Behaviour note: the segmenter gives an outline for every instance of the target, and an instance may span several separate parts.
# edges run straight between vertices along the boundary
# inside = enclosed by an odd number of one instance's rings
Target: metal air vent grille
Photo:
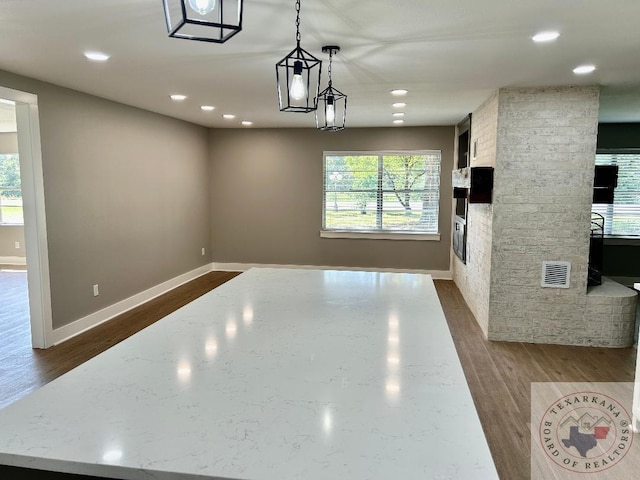
[[[571,266],[569,262],[551,261],[543,261],[541,287],[558,288],[569,288],[570,284],[570,272]]]

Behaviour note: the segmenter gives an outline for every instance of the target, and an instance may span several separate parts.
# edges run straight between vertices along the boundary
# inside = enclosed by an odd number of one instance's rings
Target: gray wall
[[[24,227],[21,225],[0,225],[0,257],[25,257],[24,238]],[[15,246],[15,242],[19,242],[20,248],[16,249]],[[2,263],[1,259],[0,263]]]
[[[53,318],[53,327],[57,328],[211,261],[211,255],[201,256],[201,248],[211,245],[210,176],[206,128],[34,80],[0,71],[0,85],[38,95],[42,147]],[[100,296],[92,297],[92,284],[100,284]]]
[[[210,131],[210,154],[212,162],[212,223],[213,255],[216,262],[335,266],[443,270],[449,270],[450,262],[452,189],[451,174],[453,167],[454,126],[449,127],[353,128],[336,133],[318,131],[314,129],[218,129]],[[323,151],[368,150],[390,150],[395,149],[433,149],[442,151],[440,218],[441,241],[399,241],[383,240],[323,239],[319,236],[322,220]]]

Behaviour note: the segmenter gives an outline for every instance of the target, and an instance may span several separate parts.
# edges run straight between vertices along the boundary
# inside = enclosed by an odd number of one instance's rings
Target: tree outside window
[[[360,232],[431,233],[437,233],[438,227],[440,173],[440,151],[411,151],[409,152],[325,153],[324,160],[325,175],[324,194],[325,201],[323,223],[324,230],[342,230]]]

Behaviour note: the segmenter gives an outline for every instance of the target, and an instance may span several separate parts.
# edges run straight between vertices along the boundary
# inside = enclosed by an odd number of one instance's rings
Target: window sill
[[[327,230],[320,231],[320,238],[360,239],[381,240],[401,240],[424,241],[440,241],[440,234],[438,233],[431,234],[407,232],[373,232],[351,231]]]
[[[23,227],[24,225],[24,223],[16,223],[0,222],[0,226],[5,227],[3,226],[14,227]]]

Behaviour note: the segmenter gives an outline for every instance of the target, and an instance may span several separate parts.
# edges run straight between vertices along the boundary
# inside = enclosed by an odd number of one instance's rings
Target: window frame
[[[368,239],[391,240],[407,240],[440,241],[441,237],[440,229],[442,173],[442,149],[420,149],[418,150],[373,150],[369,151],[357,150],[323,151],[322,180],[322,224],[319,237],[333,239]],[[326,229],[327,196],[326,181],[327,169],[327,157],[334,156],[376,156],[381,157],[391,155],[439,155],[438,199],[437,232],[425,232],[405,230],[351,229]],[[386,192],[380,190],[380,183],[375,191],[380,195]]]
[[[640,241],[640,235],[634,235],[625,233],[619,234],[612,233],[613,216],[613,212],[610,214],[605,214],[605,220],[610,219],[609,226],[605,223],[605,230],[604,235],[606,244],[615,244],[616,240],[625,242],[626,241]],[[596,159],[594,159],[594,165],[602,165],[595,162],[598,155],[640,155],[640,148],[598,148],[596,151]],[[610,205],[607,205],[607,207],[613,208],[615,204],[615,188],[614,190],[614,203]],[[594,207],[601,204],[592,203],[592,210],[595,210]],[[616,190],[620,184],[619,181]],[[640,222],[640,217],[637,221]]]

